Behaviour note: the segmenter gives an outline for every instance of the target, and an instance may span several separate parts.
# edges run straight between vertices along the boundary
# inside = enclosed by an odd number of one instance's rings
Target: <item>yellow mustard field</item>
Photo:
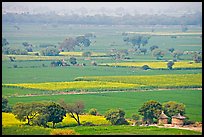
[[[84,89],[99,88],[97,89],[109,88],[113,89],[114,88],[132,88],[140,86],[136,84],[123,83],[115,82],[96,81],[75,81],[73,82],[55,82],[37,83],[29,83],[11,84],[2,84],[2,86],[18,87],[34,89],[47,90],[55,90],[72,89]]]
[[[90,80],[106,81],[119,82],[136,84],[149,86],[164,87],[202,87],[202,74],[170,74],[166,75],[160,75],[142,76],[97,76],[83,77],[79,77],[74,80]]]
[[[90,122],[96,125],[108,125],[112,124],[103,117],[105,116],[101,116],[87,115],[79,115],[81,124],[83,124],[87,122]],[[2,125],[4,126],[19,125],[27,123],[25,122],[21,122],[17,119],[15,117],[12,113],[8,113],[2,112]],[[63,125],[77,124],[77,122],[67,114],[66,113],[66,117],[64,117],[63,121],[60,123]]]
[[[103,117],[105,116],[101,116],[87,115],[80,115],[79,118],[80,116],[80,120],[81,124],[83,124],[87,122],[90,122],[96,125],[108,125],[112,124]],[[75,124],[77,124],[77,122],[67,114],[66,113],[66,118],[65,116],[62,122],[62,125]]]
[[[102,66],[120,66],[135,67],[141,67],[145,65],[147,65],[151,68],[155,69],[162,68],[167,68],[167,62],[124,62],[120,63],[109,63],[99,64]],[[192,64],[186,61],[184,63],[184,61],[182,62],[174,62],[173,68],[202,68],[202,63],[192,63]]]
[[[26,123],[24,122],[22,122],[15,118],[15,117],[12,113],[8,113],[2,112],[2,124],[3,126],[18,125]]]

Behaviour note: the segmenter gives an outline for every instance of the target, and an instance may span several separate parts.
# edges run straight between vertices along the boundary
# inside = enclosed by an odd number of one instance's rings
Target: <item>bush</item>
[[[88,51],[87,52],[83,52],[82,55],[84,57],[90,57],[92,53]]]
[[[93,108],[89,110],[89,114],[91,115],[95,115],[96,116],[98,114],[97,109]]]
[[[52,130],[50,134],[53,135],[80,135],[74,131],[75,130],[67,129],[55,129],[53,130]]]
[[[142,68],[144,70],[152,69],[147,65],[143,65]]]
[[[123,110],[119,109],[111,109],[107,111],[105,115],[106,120],[110,121],[112,125],[124,125],[122,124],[128,125],[129,123],[125,120],[124,115],[125,117],[125,112]]]

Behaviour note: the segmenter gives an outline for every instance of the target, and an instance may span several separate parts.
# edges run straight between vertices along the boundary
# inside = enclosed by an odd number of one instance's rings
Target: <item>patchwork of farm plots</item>
[[[155,69],[163,68],[167,68],[167,62],[123,62],[119,63],[104,63],[99,65],[104,66],[119,66],[134,67],[141,67],[145,65],[148,65],[150,68]],[[173,68],[202,68],[202,63],[192,63],[185,61],[181,61],[183,62],[174,62]]]
[[[145,87],[165,88],[169,88],[171,87],[175,88],[179,87],[183,88],[188,87],[194,87],[192,88],[202,87],[202,75],[201,73],[199,74],[175,74],[169,75],[171,74],[165,75],[144,76],[100,76],[80,77],[76,78],[74,82],[56,82],[36,83],[29,83],[9,84],[2,84],[2,86],[7,87],[17,87],[34,89],[47,90],[55,91],[56,90],[72,90],[83,89],[90,90],[88,89],[104,90],[112,90],[131,89],[135,89]]]

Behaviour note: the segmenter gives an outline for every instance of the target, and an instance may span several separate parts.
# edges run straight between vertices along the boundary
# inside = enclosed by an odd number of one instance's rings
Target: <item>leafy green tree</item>
[[[130,42],[135,48],[136,49],[140,49],[141,46],[146,46],[144,45],[148,44],[148,40],[151,38],[149,36],[139,35],[135,35],[135,36],[128,38],[130,37],[126,38],[125,38],[122,40]],[[137,48],[136,46],[137,44]]]
[[[160,48],[156,45],[154,45],[150,47],[150,50],[153,51],[155,49]]]
[[[173,58],[177,60],[181,58],[179,57],[183,55],[183,52],[178,50],[174,50],[172,53],[172,56],[175,57]]]
[[[125,120],[124,115],[125,117],[125,112],[123,110],[119,109],[111,109],[106,112],[104,118],[105,116],[106,120],[110,121],[112,125],[118,125],[127,124],[129,123]]]
[[[66,38],[61,44],[60,42],[60,48],[59,46],[60,51],[66,51],[64,50],[70,51],[74,50],[75,46],[78,44],[76,39],[71,37],[68,37],[70,38]]]
[[[140,48],[140,52],[143,53],[144,53],[144,56],[147,52],[147,49],[145,48]]]
[[[155,49],[152,51],[152,55],[155,57],[156,57],[157,60],[161,60],[165,54],[164,51],[163,51],[159,49]]]
[[[46,118],[47,118],[47,122],[52,122],[53,126],[52,127],[54,128],[56,123],[62,122],[62,121],[65,115],[66,118],[66,111],[63,107],[56,103],[52,102],[52,103],[46,106],[46,111],[44,111],[46,115],[47,113],[47,117],[45,117],[40,117],[43,118],[46,120]]]
[[[167,50],[171,53],[173,53],[175,49],[174,48],[170,48]]]
[[[16,116],[15,117],[21,121],[26,121],[26,119],[28,123],[26,124],[31,125],[32,121],[39,113],[44,105],[44,104],[36,102],[31,102],[33,103],[16,103],[13,107],[12,113]]]
[[[167,66],[168,69],[171,70],[172,70],[172,65],[173,67],[174,63],[173,61],[168,61]]]
[[[42,49],[41,51],[41,55],[46,56],[58,56],[60,52],[59,50],[55,48],[49,47],[50,48]]]
[[[141,123],[142,122],[138,120],[140,120],[140,115],[138,114],[134,114],[133,113],[132,118],[134,121],[136,125],[140,125]]]
[[[192,54],[192,58],[194,62],[195,60],[195,63],[199,63],[202,62],[202,54],[197,54],[199,53],[195,52]]]
[[[77,64],[77,59],[75,57],[71,57],[69,60],[69,62],[73,65]]]
[[[80,119],[79,115],[83,113],[84,111],[84,103],[81,101],[77,101],[71,104],[72,103],[68,104],[63,101],[65,100],[60,100],[59,102],[60,104],[66,111],[70,116],[71,118],[75,119],[75,120],[79,126],[80,125],[81,125]]]
[[[5,46],[9,45],[9,43],[6,38],[2,38],[2,47]]]
[[[138,111],[140,115],[144,116],[144,121],[149,123],[153,123],[153,119],[156,118],[154,119],[158,119],[159,115],[161,114],[162,108],[162,104],[159,103],[159,102],[152,100],[145,102],[141,108],[140,107]]]
[[[2,97],[2,112],[11,112],[12,108],[8,105],[8,99],[4,97]]]
[[[165,114],[169,117],[171,117],[178,114],[179,113],[182,115],[186,114],[185,113],[185,105],[183,103],[179,103],[174,101],[168,101],[170,102],[166,102],[162,104],[163,109]]]
[[[98,114],[97,109],[93,108],[92,107],[89,111],[90,116],[91,115],[95,115],[96,116]]]

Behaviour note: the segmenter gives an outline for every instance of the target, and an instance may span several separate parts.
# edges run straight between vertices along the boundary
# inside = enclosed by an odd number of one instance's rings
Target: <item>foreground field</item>
[[[126,118],[130,118],[133,113],[138,113],[138,109],[142,106],[143,103],[150,100],[154,100],[158,101],[162,103],[169,101],[174,101],[179,102],[185,104],[186,108],[186,116],[188,116],[190,120],[195,121],[202,121],[202,90],[189,90],[185,89],[169,90],[152,90],[148,91],[124,92],[116,92],[118,91],[112,92],[95,93],[83,94],[52,94],[47,94],[43,91],[38,90],[30,91],[26,89],[10,88],[3,88],[3,95],[8,95],[9,103],[12,107],[16,102],[22,102],[45,101],[58,101],[62,99],[68,103],[74,102],[78,100],[83,101],[85,105],[85,110],[86,114],[91,108],[96,108],[100,114],[104,114],[108,109],[115,108],[120,108],[124,110],[126,114],[125,115]],[[17,95],[12,97],[12,93]]]
[[[15,119],[14,115],[7,113],[3,113],[2,117],[4,120],[2,123],[2,135],[50,135],[53,130],[57,130],[59,129],[63,131],[68,130],[72,130],[79,135],[200,135],[203,133],[194,131],[178,129],[163,128],[159,128],[154,126],[144,127],[126,125],[120,126],[111,126],[108,122],[104,123],[109,125],[103,126],[105,125],[91,126],[75,126],[68,124],[67,126],[69,127],[64,127],[63,129],[57,128],[58,129],[47,128],[32,126],[25,125],[24,123],[19,121]],[[96,123],[98,119],[101,122],[100,118],[105,119],[100,116],[95,116],[85,115],[84,117],[82,116],[81,118],[82,122],[85,116],[87,120],[93,119],[95,120],[90,122]],[[15,120],[15,121],[11,123],[13,124],[6,122],[10,120],[11,119]],[[105,121],[107,120],[102,120]]]

